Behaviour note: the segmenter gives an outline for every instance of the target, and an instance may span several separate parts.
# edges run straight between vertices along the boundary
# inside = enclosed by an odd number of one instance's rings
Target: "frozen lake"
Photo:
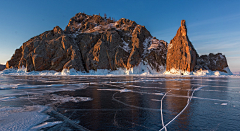
[[[115,77],[101,76],[8,76],[0,75],[0,131],[9,130],[81,130],[164,130],[240,130],[240,78],[226,77],[179,77],[175,76],[163,77],[129,76],[121,76]]]

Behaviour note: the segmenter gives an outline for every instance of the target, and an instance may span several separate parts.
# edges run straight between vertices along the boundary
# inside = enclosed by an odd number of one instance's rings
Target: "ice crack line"
[[[166,128],[164,128],[165,130],[166,131],[167,131],[167,129],[164,125],[163,115],[162,110],[162,102],[164,98],[171,90],[167,92],[166,92],[162,98],[161,101],[161,109],[160,107],[161,112],[161,116],[162,126]]]
[[[189,96],[189,90],[188,93],[188,100],[186,106],[180,111],[182,112],[180,112],[170,121],[164,126],[158,131],[162,131],[164,128],[166,131],[166,127],[175,120],[178,116],[182,114],[188,106],[192,98],[195,91],[199,90],[204,87],[206,86],[201,86],[203,87],[199,87],[195,89],[194,89],[190,97]]]
[[[64,122],[66,122],[72,126],[76,128],[78,129],[76,130],[83,131],[90,131],[88,129],[82,126],[71,120],[67,117],[60,113],[56,111],[52,108],[50,108],[49,111],[50,112],[54,114],[58,117],[62,119],[63,119]]]
[[[113,94],[112,99],[113,100],[126,106],[135,108],[145,110],[158,111],[160,111],[160,109],[147,108],[141,107],[136,106],[127,104],[119,100],[115,99],[115,95],[119,92],[117,92]]]

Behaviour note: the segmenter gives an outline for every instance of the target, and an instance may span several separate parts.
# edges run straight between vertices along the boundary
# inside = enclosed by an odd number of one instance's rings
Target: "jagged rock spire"
[[[176,70],[177,74],[179,72],[189,72],[193,71],[196,64],[198,55],[192,44],[189,40],[187,34],[186,22],[187,21],[183,20],[181,21],[181,25],[177,32],[176,36],[171,40],[169,46],[168,45],[168,50],[166,64],[166,71],[175,72]]]

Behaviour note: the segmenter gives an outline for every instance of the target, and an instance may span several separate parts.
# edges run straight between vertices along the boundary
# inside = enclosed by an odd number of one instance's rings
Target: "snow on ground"
[[[105,69],[98,69],[97,71],[91,70],[90,69],[89,73],[78,71],[71,69],[70,70],[64,69],[60,72],[52,71],[53,70],[47,71],[37,71],[27,72],[25,67],[24,69],[24,67],[20,69],[6,69],[2,71],[0,71],[0,75],[5,75],[24,76],[93,76],[124,76],[128,75],[135,76],[150,76],[152,77],[157,76],[155,77],[163,76],[161,77],[170,76],[176,76],[185,77],[183,76],[192,77],[196,76],[199,77],[206,77],[204,76],[211,77],[240,77],[240,75],[233,75],[230,70],[229,68],[225,68],[225,69],[228,73],[217,71],[203,70],[199,70],[195,72],[188,72],[180,71],[173,69],[172,68],[170,72],[166,71],[158,72],[142,62],[139,65],[129,69],[130,70],[120,68],[117,70],[113,71]],[[9,86],[7,85],[3,85],[7,87],[0,87],[0,89],[2,88],[6,88]],[[15,85],[16,88],[19,85]],[[161,67],[159,68],[163,68],[165,67]],[[13,87],[12,84],[11,87]]]

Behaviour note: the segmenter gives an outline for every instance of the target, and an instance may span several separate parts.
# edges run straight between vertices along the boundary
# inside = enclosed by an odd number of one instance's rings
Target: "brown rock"
[[[7,63],[7,67],[5,68],[20,68],[23,66],[27,68],[27,71],[31,71],[33,70],[37,71],[48,70],[53,70],[60,71],[62,70],[66,62],[73,60],[71,59],[76,59],[80,57],[80,55],[74,53],[78,46],[73,44],[71,39],[66,35],[65,35],[60,27],[56,26],[53,30],[44,32],[38,36],[34,37],[28,41],[23,44],[20,48],[16,50],[14,55],[12,57]],[[65,66],[67,68],[75,68],[79,70],[85,70],[80,66],[82,65],[76,65],[80,63],[76,63],[71,66],[72,67]],[[70,48],[75,45],[75,48]]]
[[[22,48],[18,48],[20,49],[16,49],[15,52],[10,60],[6,63],[6,67],[7,69],[10,68],[18,68],[19,62],[22,56]]]
[[[152,70],[156,70],[158,72],[163,72],[165,69],[166,63],[167,47],[167,42],[164,42],[166,41],[156,39],[156,37],[154,37],[151,41],[151,46],[148,48],[149,52],[146,57],[146,60],[148,64],[151,68]]]
[[[188,38],[185,20],[182,20],[181,25],[177,32],[176,36],[171,40],[170,44],[162,40],[158,40],[156,37],[152,37],[149,31],[143,26],[139,25],[134,21],[123,18],[115,22],[113,20],[104,18],[98,15],[89,16],[83,13],[79,13],[70,19],[70,20],[64,31],[58,26],[54,27],[53,30],[47,31],[39,35],[32,38],[23,44],[20,48],[16,50],[12,57],[6,64],[6,68],[20,68],[23,66],[27,68],[27,71],[34,71],[51,70],[60,71],[64,69],[71,69],[73,68],[79,71],[88,72],[91,70],[105,69],[112,70],[116,70],[120,68],[129,69],[137,66],[141,63],[146,65],[157,72],[163,72],[166,66],[167,71],[174,69],[180,71],[185,71],[190,72],[201,68],[206,69],[223,71],[224,68],[227,67],[226,58],[222,55],[215,55],[211,54],[208,56],[201,56],[198,60],[198,64],[196,67],[198,55]],[[207,62],[210,64],[203,64]]]
[[[70,20],[64,32],[60,27],[56,26],[51,31],[47,31],[39,35],[32,38],[21,46],[21,48],[16,51],[11,60],[7,61],[7,68],[20,68],[24,66],[30,71],[34,70],[38,71],[45,70],[53,70],[60,71],[65,68],[69,69],[73,68],[80,71],[84,71],[88,72],[89,70],[106,69],[115,70],[119,68],[130,68],[138,65],[143,59],[144,47],[144,43],[151,35],[144,26],[138,25],[136,22],[123,18],[116,22],[110,19],[103,18],[97,15],[90,16],[83,13],[78,13]]]
[[[128,69],[137,65],[140,63],[143,57],[144,51],[144,44],[150,43],[150,41],[144,41],[147,39],[151,37],[151,35],[147,29],[143,26],[139,25],[137,25],[133,31],[132,36],[132,49],[128,59],[127,66]]]
[[[168,46],[167,60],[166,63],[166,71],[171,71],[169,70],[174,69],[178,71],[185,71],[189,72],[194,71],[194,68],[197,62],[197,59],[198,55],[192,44],[189,40],[187,34],[187,30],[185,22],[185,20],[182,20],[181,22],[181,26],[178,30],[176,36],[173,38]]]
[[[222,53],[214,54],[210,53],[209,55],[204,55],[200,56],[197,60],[197,64],[195,68],[195,70],[203,69],[204,70],[219,71],[229,73],[227,70],[224,69],[228,67],[228,66],[226,58]]]
[[[102,18],[101,16],[97,15],[92,15],[94,16],[87,15],[84,13],[78,13],[73,17],[71,18],[66,28],[65,29],[66,32],[69,33],[75,33],[77,32],[82,33],[86,31],[88,31],[92,29],[96,26],[102,25],[103,26],[114,22],[113,20],[109,19]]]

